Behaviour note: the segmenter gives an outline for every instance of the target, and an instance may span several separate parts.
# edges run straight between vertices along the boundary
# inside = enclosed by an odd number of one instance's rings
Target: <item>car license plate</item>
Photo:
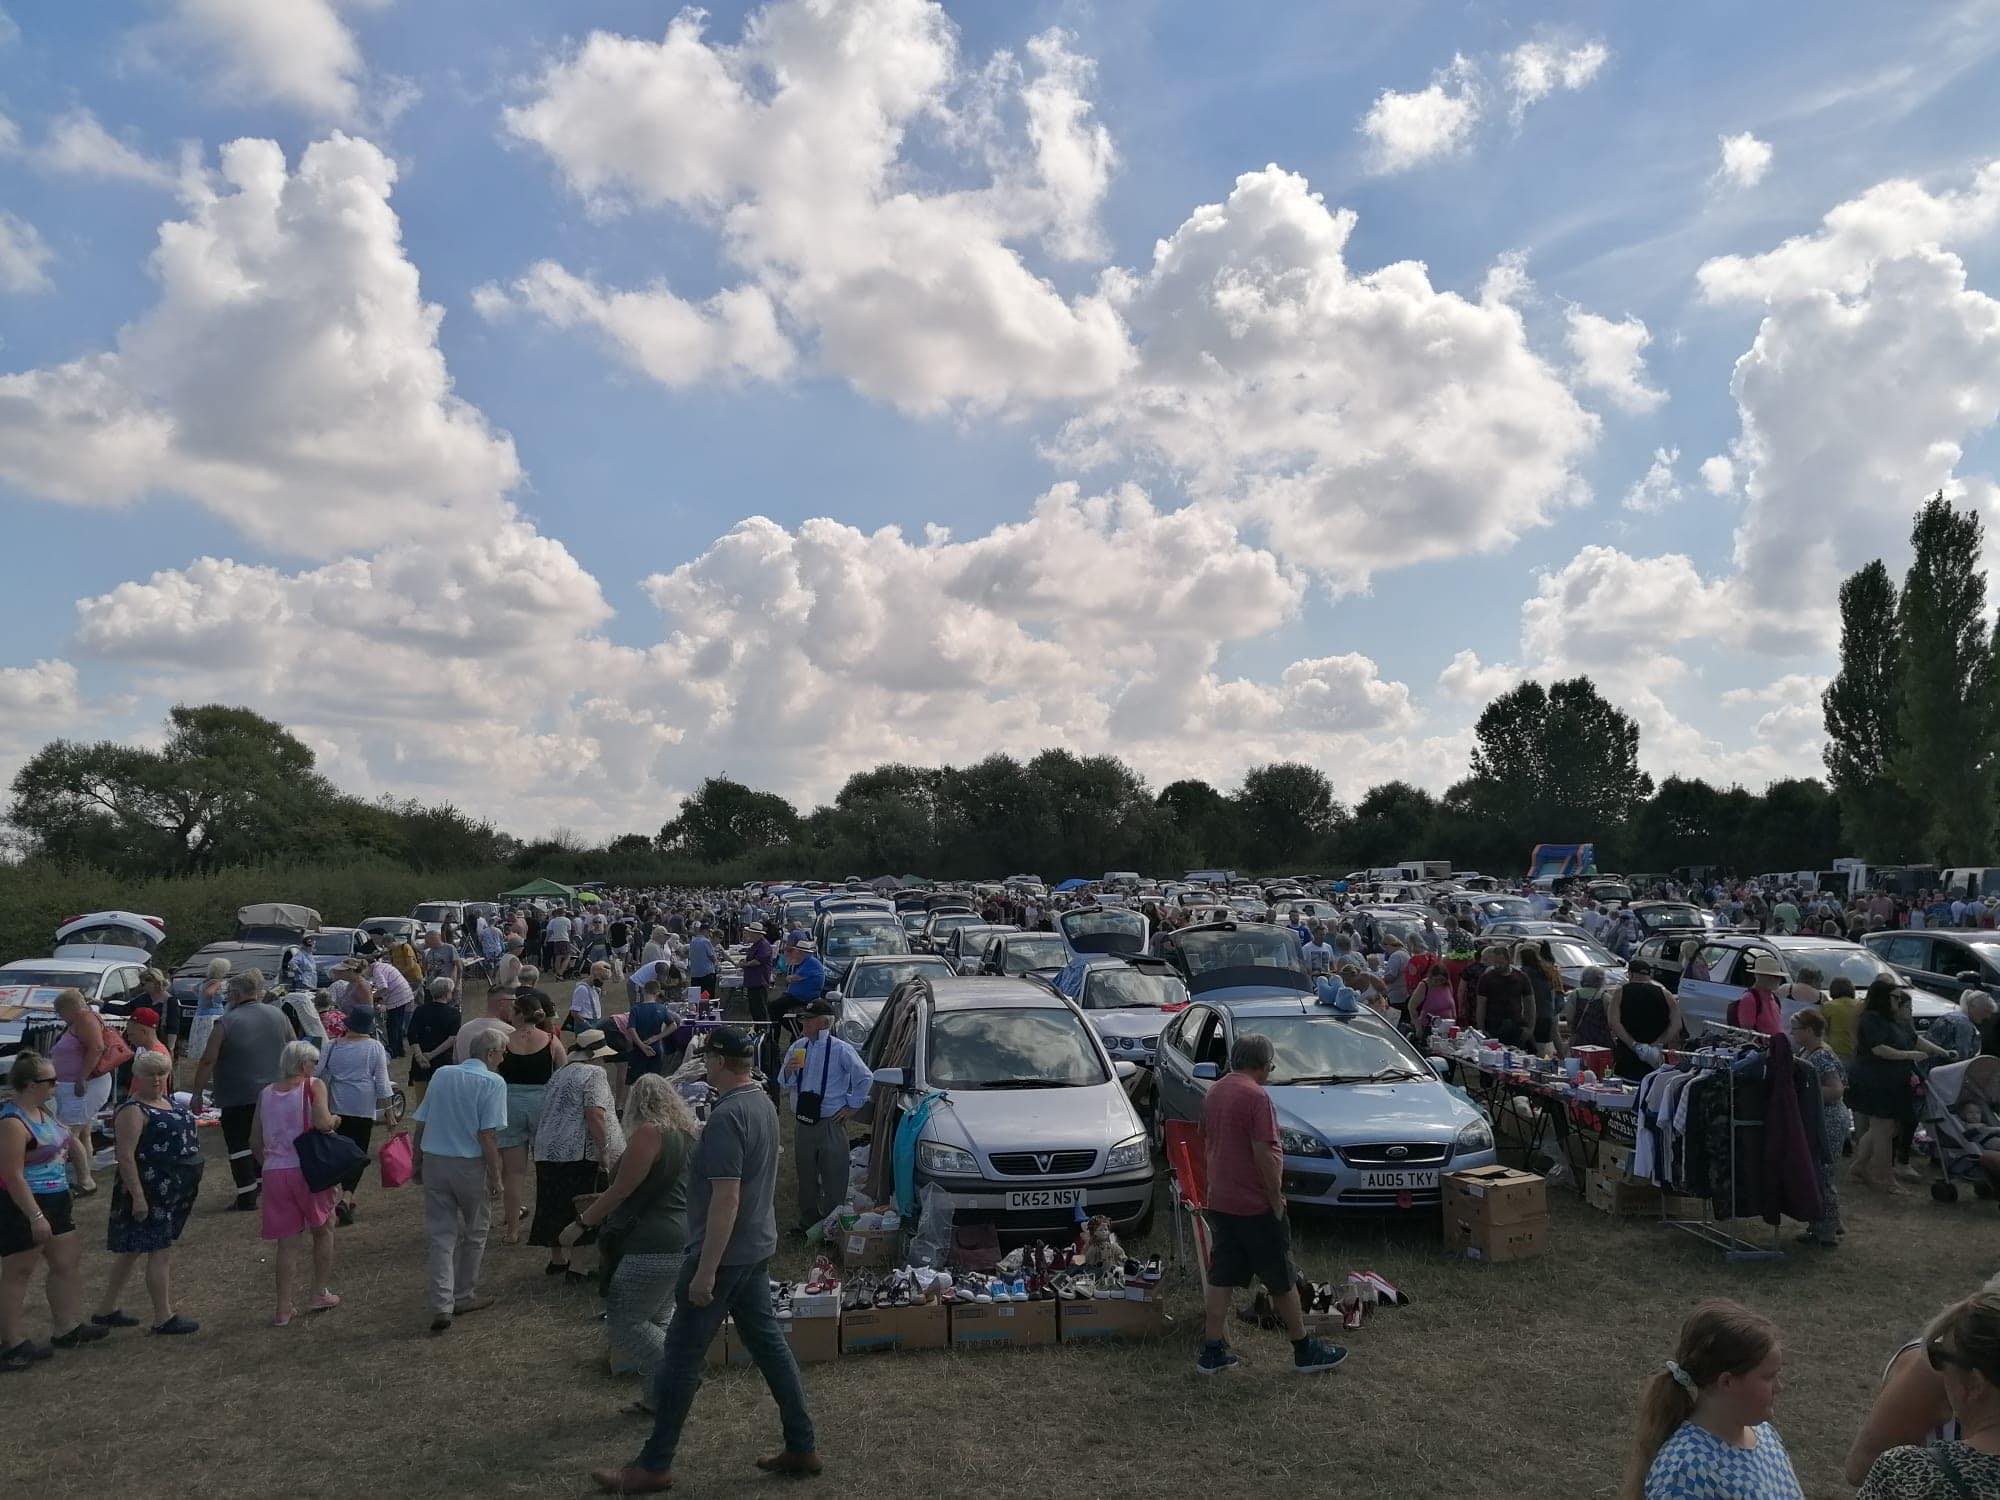
[[[1021,1210],[1074,1208],[1085,1205],[1085,1190],[1081,1188],[1022,1190],[1009,1191],[1006,1195],[1006,1209],[1010,1211]]]
[[[1437,1188],[1439,1181],[1439,1170],[1432,1168],[1383,1171],[1372,1171],[1365,1173],[1364,1186],[1369,1189],[1406,1191]]]

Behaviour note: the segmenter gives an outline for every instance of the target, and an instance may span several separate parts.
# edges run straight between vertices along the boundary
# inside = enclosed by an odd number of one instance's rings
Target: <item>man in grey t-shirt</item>
[[[261,1173],[251,1148],[252,1123],[262,1088],[277,1081],[281,1051],[297,1034],[289,1017],[277,1005],[266,1002],[261,971],[250,969],[231,975],[227,989],[228,1009],[212,1028],[192,1081],[192,1096],[197,1105],[212,1075],[222,1134],[235,1187],[234,1209],[246,1211],[257,1208]]]
[[[768,1263],[778,1244],[774,1195],[779,1136],[774,1105],[752,1074],[757,1040],[732,1026],[709,1032],[702,1054],[708,1083],[717,1096],[689,1166],[688,1237],[672,1316],[652,1395],[656,1425],[636,1460],[627,1467],[592,1471],[599,1488],[614,1494],[658,1493],[673,1486],[672,1461],[688,1411],[701,1384],[706,1352],[725,1318],[733,1318],[737,1335],[757,1364],[780,1411],[785,1449],[756,1461],[760,1470],[791,1475],[819,1474],[822,1468],[796,1362],[772,1312]]]

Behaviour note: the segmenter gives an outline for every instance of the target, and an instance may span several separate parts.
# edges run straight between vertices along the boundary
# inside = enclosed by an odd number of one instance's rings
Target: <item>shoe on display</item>
[[[1010,1285],[1011,1301],[1022,1302],[1029,1300],[1027,1282],[1024,1276],[1016,1275]]]
[[[1294,1352],[1294,1373],[1305,1375],[1331,1372],[1346,1360],[1348,1352],[1345,1347],[1328,1343],[1316,1338],[1307,1338]]]
[[[1198,1356],[1195,1368],[1198,1374],[1212,1375],[1238,1368],[1244,1364],[1242,1357],[1234,1352],[1226,1342],[1212,1342],[1204,1344]]]

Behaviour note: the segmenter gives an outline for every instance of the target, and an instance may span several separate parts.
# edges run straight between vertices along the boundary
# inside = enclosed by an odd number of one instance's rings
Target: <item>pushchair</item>
[[[1961,1183],[1971,1183],[1975,1196],[1983,1200],[2000,1199],[2000,1057],[1982,1056],[1933,1068],[1927,1077],[1922,1116],[1942,1172],[1942,1179],[1931,1186],[1932,1199],[1943,1204],[1958,1201]]]

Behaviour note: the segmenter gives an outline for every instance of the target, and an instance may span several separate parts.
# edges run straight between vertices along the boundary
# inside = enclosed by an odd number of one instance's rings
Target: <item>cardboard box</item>
[[[950,1338],[952,1347],[1017,1347],[1057,1343],[1058,1331],[1056,1301],[1016,1303],[953,1303],[950,1308]],[[1120,1299],[1104,1303],[1108,1306],[1139,1306]]]
[[[1607,1142],[1600,1146],[1597,1169],[1628,1178],[1632,1176],[1631,1170],[1636,1148],[1628,1145],[1614,1145]]]
[[[1598,1211],[1617,1216],[1659,1215],[1661,1207],[1661,1192],[1654,1184],[1630,1181],[1622,1175],[1600,1168],[1590,1172],[1585,1179],[1585,1201]]]
[[[796,1361],[801,1365],[831,1361],[838,1357],[840,1350],[840,1316],[830,1317],[779,1319],[776,1325],[790,1344]],[[752,1365],[754,1361],[732,1326],[728,1330],[729,1338],[725,1361],[732,1366]]]
[[[1451,1172],[1442,1179],[1442,1201],[1447,1225],[1456,1217],[1477,1226],[1491,1227],[1547,1217],[1546,1181],[1538,1175],[1496,1165]]]
[[[902,1307],[853,1309],[841,1314],[841,1351],[843,1355],[884,1350],[942,1349],[949,1345],[949,1319],[946,1305],[939,1301]]]
[[[1445,1245],[1450,1252],[1468,1259],[1497,1263],[1510,1262],[1544,1254],[1548,1247],[1549,1224],[1546,1217],[1518,1220],[1502,1225],[1479,1225],[1466,1219],[1447,1216],[1445,1223]]]
[[[1164,1332],[1166,1323],[1163,1304],[1159,1300],[1091,1299],[1063,1301],[1057,1304],[1060,1341],[1066,1343],[1108,1339],[1140,1339],[1156,1337]]]
[[[833,1242],[836,1256],[842,1266],[849,1269],[888,1269],[903,1264],[901,1229],[864,1231],[856,1230],[843,1231]]]

